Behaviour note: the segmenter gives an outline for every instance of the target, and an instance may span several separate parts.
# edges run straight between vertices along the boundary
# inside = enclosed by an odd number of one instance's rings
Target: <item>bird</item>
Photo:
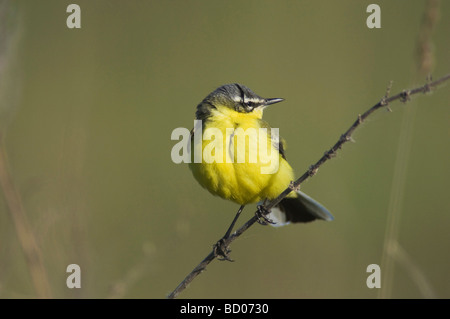
[[[194,177],[200,185],[211,193],[224,199],[232,201],[240,205],[239,209],[232,223],[222,239],[226,239],[230,234],[237,219],[245,206],[254,203],[258,203],[258,222],[275,226],[282,226],[292,223],[303,223],[319,220],[332,221],[334,218],[327,208],[300,190],[294,190],[269,211],[264,211],[264,203],[274,199],[287,188],[294,179],[294,172],[286,158],[286,142],[278,136],[279,130],[271,127],[267,122],[262,119],[264,110],[268,107],[283,101],[283,98],[263,98],[244,85],[235,83],[220,86],[204,98],[197,106],[195,117],[196,123],[191,131],[190,140],[191,159],[189,167]],[[266,152],[262,151],[266,147]]]

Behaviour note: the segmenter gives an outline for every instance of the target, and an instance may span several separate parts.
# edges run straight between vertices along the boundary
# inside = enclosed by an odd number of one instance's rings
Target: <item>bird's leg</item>
[[[255,214],[258,219],[258,223],[262,225],[275,224],[277,224],[272,220],[267,217],[267,216],[270,212],[265,208],[265,204],[267,200],[266,198],[263,203],[262,205],[258,205],[257,207],[257,211]]]
[[[214,253],[218,256],[223,257],[219,260],[223,260],[232,261],[234,260],[230,259],[228,255],[231,251],[225,244],[225,240],[228,239],[233,229],[235,224],[241,213],[245,205],[241,205],[239,209],[231,224],[225,234],[214,246]]]

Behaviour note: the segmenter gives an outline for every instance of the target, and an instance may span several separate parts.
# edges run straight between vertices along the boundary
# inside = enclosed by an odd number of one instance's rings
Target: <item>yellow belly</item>
[[[192,139],[192,156],[196,152],[202,152],[202,163],[193,163],[189,165],[196,180],[205,188],[213,194],[235,202],[241,205],[257,202],[266,199],[273,199],[289,186],[294,177],[292,168],[273,146],[271,140],[259,132],[260,124],[258,118],[215,116],[213,121],[208,122],[203,131],[203,138],[210,138],[210,140],[201,140],[196,143]],[[266,152],[255,150],[255,145],[259,146],[259,140],[263,137],[262,141],[267,148]],[[222,136],[218,135],[213,136],[206,131],[211,127],[219,129],[215,132],[221,132]],[[244,132],[250,132],[249,128],[255,130],[258,134],[248,134],[243,141]],[[227,128],[233,132],[233,134],[227,134]],[[245,157],[243,163],[242,153]],[[252,156],[256,151],[256,156]]]

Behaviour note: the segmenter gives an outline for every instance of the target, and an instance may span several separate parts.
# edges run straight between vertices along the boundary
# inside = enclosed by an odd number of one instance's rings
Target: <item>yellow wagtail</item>
[[[285,156],[285,143],[277,134],[278,130],[270,127],[268,123],[262,120],[263,111],[267,106],[284,101],[280,98],[262,98],[245,86],[236,83],[221,86],[211,93],[197,106],[195,127],[191,132],[191,159],[190,168],[196,180],[206,189],[213,194],[237,203],[241,205],[232,223],[224,237],[228,237],[237,219],[245,205],[274,199],[289,186],[290,182],[294,180],[294,173]],[[293,191],[269,212],[261,211],[262,205],[258,205],[258,221],[263,224],[284,225],[290,223],[307,222],[319,219],[330,221],[334,218],[325,207],[301,191]]]

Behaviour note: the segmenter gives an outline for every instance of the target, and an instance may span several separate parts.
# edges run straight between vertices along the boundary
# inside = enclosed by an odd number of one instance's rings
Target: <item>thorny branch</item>
[[[303,182],[316,174],[320,166],[330,159],[336,156],[338,150],[340,150],[345,143],[352,140],[351,136],[356,129],[374,112],[379,109],[385,107],[390,111],[389,103],[398,100],[405,103],[409,101],[412,95],[420,93],[427,93],[441,84],[450,79],[450,74],[448,74],[433,82],[429,77],[426,84],[411,90],[405,90],[393,96],[389,97],[392,81],[387,88],[385,96],[376,104],[370,108],[364,113],[359,115],[355,121],[345,133],[341,135],[337,142],[327,151],[324,154],[315,164],[311,165],[307,171],[295,181],[290,184],[278,197],[264,205],[265,213],[275,206],[293,190],[298,189]],[[213,249],[186,277],[168,296],[169,300],[177,297],[207,266],[210,263],[218,256],[217,252]],[[249,228],[258,220],[258,216],[254,216],[222,242],[227,252],[230,244]]]

